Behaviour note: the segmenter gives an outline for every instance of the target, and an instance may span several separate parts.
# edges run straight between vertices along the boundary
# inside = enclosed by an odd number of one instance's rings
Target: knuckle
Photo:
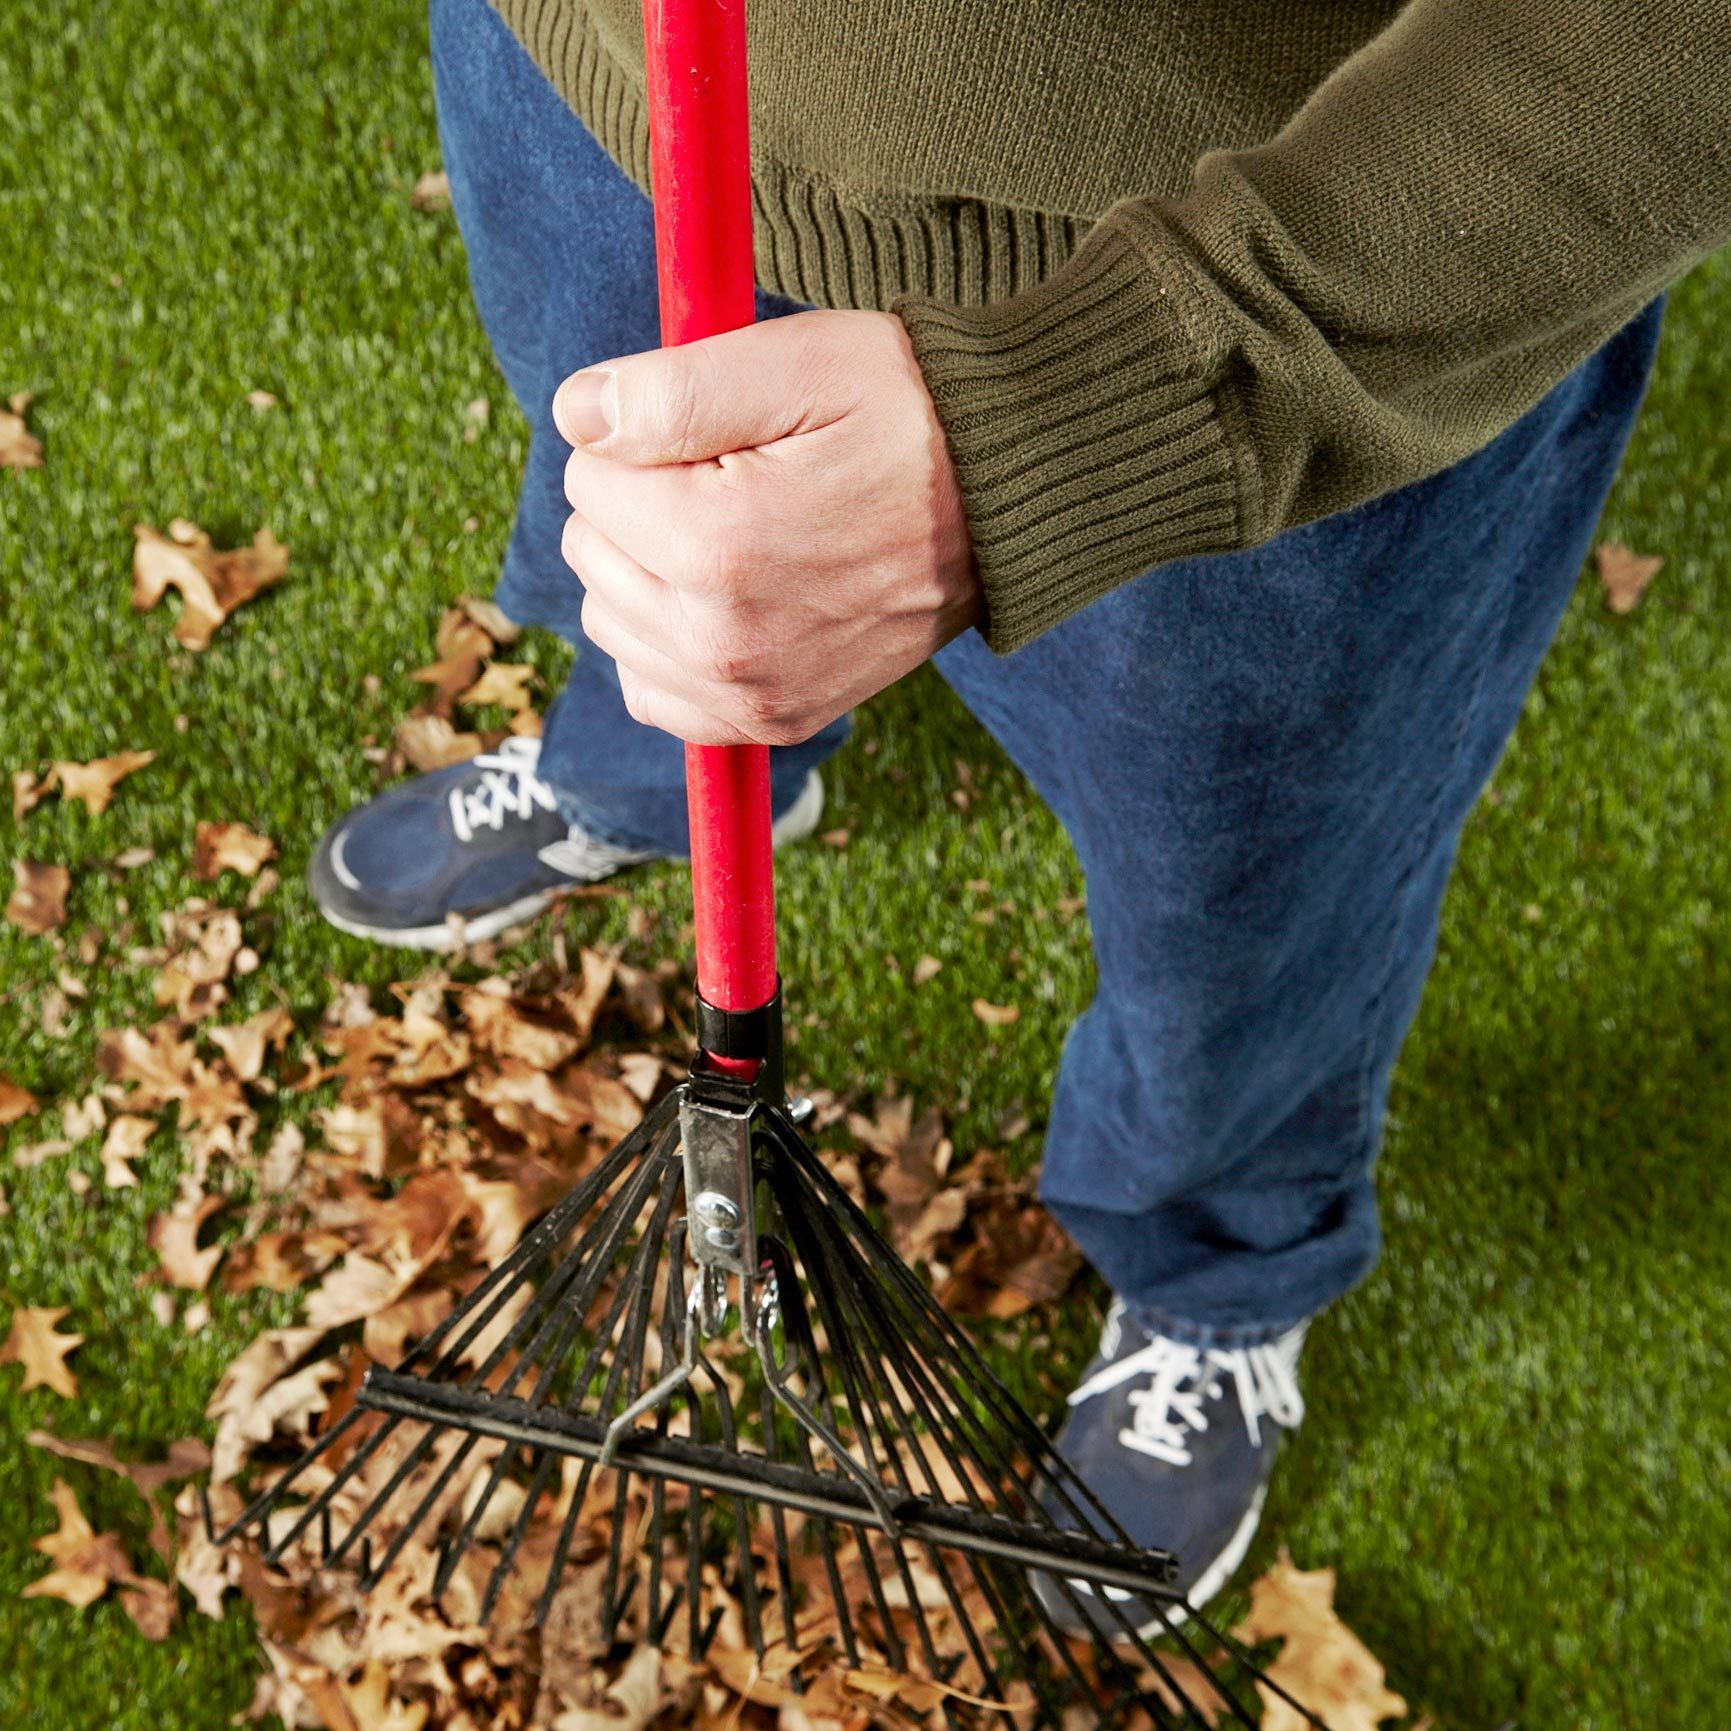
[[[646,688],[633,678],[621,677],[621,690],[627,712],[636,721],[644,725],[654,725],[652,701]]]
[[[698,369],[691,358],[666,350],[660,364],[653,368],[645,389],[643,406],[650,433],[649,443],[671,455],[680,456],[690,448],[697,419],[701,390]]]
[[[588,460],[582,451],[576,450],[565,460],[563,476],[564,497],[574,509],[580,507],[583,491],[583,484],[588,472],[585,466]]]

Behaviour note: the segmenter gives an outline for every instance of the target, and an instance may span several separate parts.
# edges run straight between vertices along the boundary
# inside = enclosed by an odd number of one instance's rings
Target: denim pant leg
[[[1372,1266],[1380,1237],[1371,1175],[1389,1075],[1432,960],[1440,903],[1464,818],[1498,759],[1575,581],[1639,406],[1662,316],[1656,302],[1493,444],[1446,472],[1243,553],[1170,563],[1115,592],[1013,656],[996,659],[971,635],[940,654],[943,674],[1013,756],[1066,825],[1087,876],[1098,993],[1067,1041],[1047,1134],[1042,1196],[1140,1320],[1198,1340],[1263,1339],[1342,1293]]]
[[[574,670],[546,716],[539,773],[559,791],[566,814],[600,840],[682,855],[688,848],[683,747],[670,736],[636,722],[625,708],[612,658],[584,639],[580,623],[582,589],[561,558],[561,537],[567,515],[562,476],[570,449],[551,422],[551,398],[562,379],[585,365],[658,346],[659,328],[651,205],[593,139],[486,0],[431,0],[431,36],[439,128],[453,205],[465,241],[474,298],[501,369],[531,425],[530,451],[497,599],[512,619],[551,629],[578,647]],[[778,812],[795,800],[810,770],[846,739],[845,718],[801,746],[772,753],[772,799]],[[797,310],[793,302],[760,293],[760,318]]]

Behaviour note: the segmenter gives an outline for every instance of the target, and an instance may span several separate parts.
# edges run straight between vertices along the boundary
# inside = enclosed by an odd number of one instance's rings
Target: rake
[[[370,1590],[419,1546],[434,1559],[431,1596],[461,1590],[466,1614],[487,1622],[508,1592],[543,1622],[575,1560],[598,1570],[602,1646],[633,1639],[703,1660],[731,1611],[759,1669],[795,1692],[825,1662],[859,1679],[912,1678],[918,1687],[879,1689],[879,1717],[963,1725],[1255,1726],[1261,1699],[1280,1698],[1308,1725],[1323,1724],[1260,1672],[1250,1651],[1183,1601],[1171,1552],[1139,1548],[1084,1485],[801,1136],[810,1107],[786,1100],[775,948],[768,755],[762,747],[686,748],[698,975],[697,1053],[689,1073],[393,1371],[370,1367],[351,1407],[214,1538],[257,1533],[268,1563],[310,1544],[326,1565],[350,1564]],[[743,15],[740,0],[648,0],[645,16],[662,338],[682,343],[746,324],[754,314]]]

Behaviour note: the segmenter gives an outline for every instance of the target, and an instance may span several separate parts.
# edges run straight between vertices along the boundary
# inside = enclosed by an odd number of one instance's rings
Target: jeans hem
[[[552,790],[558,811],[565,821],[581,831],[587,838],[604,846],[672,861],[683,861],[689,857],[686,853],[668,848],[645,838],[597,821],[585,810],[577,795],[567,789],[554,786]]]
[[[1145,1333],[1163,1336],[1199,1350],[1238,1350],[1272,1343],[1320,1312],[1296,1315],[1278,1322],[1228,1325],[1213,1325],[1176,1317],[1154,1306],[1124,1299],[1125,1316]]]

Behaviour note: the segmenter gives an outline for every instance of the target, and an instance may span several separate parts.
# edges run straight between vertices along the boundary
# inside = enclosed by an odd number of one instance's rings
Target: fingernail
[[[615,375],[608,369],[581,371],[569,377],[560,387],[555,404],[555,420],[566,437],[574,443],[587,443],[605,438],[613,431],[616,423],[617,388]]]

